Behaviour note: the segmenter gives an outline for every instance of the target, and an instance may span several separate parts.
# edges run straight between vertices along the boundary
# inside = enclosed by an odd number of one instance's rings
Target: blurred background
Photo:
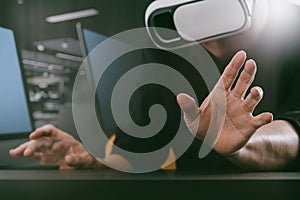
[[[89,29],[102,34],[108,36],[133,28],[144,26],[144,13],[147,6],[153,0],[108,0],[4,0],[0,0],[0,26],[14,31],[20,58],[21,65],[23,71],[35,128],[50,123],[68,132],[78,139],[72,118],[71,105],[71,98],[73,82],[77,72],[83,60],[76,30],[76,23],[81,22],[83,26]],[[9,149],[15,147],[28,139],[26,138],[7,140],[0,141],[0,169],[9,167],[12,168],[39,166],[36,162],[25,159],[16,159],[9,156]]]
[[[22,66],[24,70],[32,113],[34,120],[34,126],[37,127],[50,123],[69,130],[73,127],[67,125],[68,118],[66,113],[70,108],[72,87],[75,76],[83,58],[82,57],[76,31],[76,23],[80,22],[86,27],[102,34],[108,36],[133,28],[144,26],[144,11],[151,0],[147,0],[143,1],[137,0],[124,1],[120,0],[16,0],[0,0],[0,26],[14,30],[17,43],[20,54]],[[63,123],[60,119],[64,119]]]
[[[78,68],[83,60],[76,31],[76,23],[81,22],[84,27],[104,35],[109,36],[130,29],[144,26],[144,13],[147,7],[153,0],[47,0],[0,0],[0,26],[14,30],[22,65],[24,71],[35,128],[50,123],[58,126],[62,126],[69,131],[75,131],[68,125],[70,117],[65,116],[70,109],[72,85]],[[295,43],[295,38],[299,38],[292,29],[298,29],[290,19],[294,19],[299,18],[299,13],[295,13],[291,12],[290,8],[287,9],[280,4],[274,3],[271,14],[274,24],[280,23],[280,26],[271,26],[276,28],[270,30],[270,37],[276,37],[276,35],[283,35],[284,38],[275,39],[284,41],[291,40],[290,45]],[[300,4],[298,0],[275,0],[270,2],[289,1],[295,5]],[[287,28],[291,30],[289,35],[280,33]]]
[[[18,50],[20,54],[20,61],[25,77],[26,85],[35,128],[50,123],[72,134],[76,137],[76,131],[73,123],[71,109],[71,98],[74,79],[83,59],[76,30],[76,23],[81,22],[83,26],[89,29],[108,37],[117,33],[130,29],[144,26],[144,14],[147,7],[153,0],[0,0],[0,26],[14,30]],[[268,33],[277,40],[285,42],[288,40],[288,45],[295,44],[295,40],[300,41],[298,31],[291,31],[299,28],[291,19],[300,19],[299,11],[293,13],[290,9],[286,9],[279,4],[273,4],[270,16],[274,17],[270,25],[271,28]],[[30,161],[11,158],[8,154],[9,149],[28,139],[20,139],[9,141],[0,141],[0,164],[3,166],[13,163],[25,163]],[[294,3],[299,3],[300,0],[288,0]],[[287,36],[283,30],[291,30]]]

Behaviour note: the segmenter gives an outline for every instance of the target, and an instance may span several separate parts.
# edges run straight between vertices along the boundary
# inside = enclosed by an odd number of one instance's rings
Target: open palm
[[[258,87],[253,87],[250,92],[245,98],[246,93],[254,79],[256,71],[256,63],[252,60],[248,60],[246,63],[246,53],[243,51],[239,51],[233,58],[226,68],[219,81],[200,107],[198,107],[194,99],[185,94],[178,94],[177,99],[178,103],[184,113],[184,118],[188,129],[200,139],[203,140],[206,136],[209,126],[212,114],[212,101],[216,102],[216,105],[222,105],[222,103],[217,103],[225,100],[220,99],[218,93],[225,92],[226,99],[225,121],[219,135],[215,140],[213,148],[222,155],[227,155],[235,152],[245,145],[258,128],[272,121],[272,114],[267,112],[254,117],[252,114],[255,108],[262,98],[263,94],[262,89]],[[238,74],[244,63],[246,64],[239,77]],[[238,80],[233,88],[233,84],[238,77]],[[222,107],[216,108],[221,112]]]

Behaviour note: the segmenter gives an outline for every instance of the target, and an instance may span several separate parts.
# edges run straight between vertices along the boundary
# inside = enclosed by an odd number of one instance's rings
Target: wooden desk
[[[203,199],[207,200],[216,199],[249,199],[253,200],[266,199],[299,199],[300,193],[300,173],[296,172],[260,173],[223,173],[191,172],[187,173],[171,172],[158,172],[142,174],[129,174],[112,171],[71,170],[70,170],[0,170],[0,200],[15,199],[23,200],[26,199],[54,200],[61,199],[79,199],[83,200],[94,199],[141,199],[162,199],[162,197],[167,197],[164,199],[181,199],[185,200],[194,199]]]

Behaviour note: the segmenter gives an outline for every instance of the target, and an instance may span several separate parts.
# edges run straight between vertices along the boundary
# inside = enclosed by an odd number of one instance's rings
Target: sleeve
[[[299,51],[296,51],[296,54],[289,58],[286,58],[283,64],[282,72],[280,74],[278,90],[278,108],[275,114],[274,119],[281,120],[285,120],[292,124],[300,137],[300,55]],[[300,170],[300,151],[299,149],[297,161],[295,161],[295,165],[291,166],[292,169]]]
[[[281,119],[286,120],[292,124],[299,134],[300,132],[300,57],[298,52],[290,57],[286,57],[283,62],[283,67],[279,77],[278,94],[278,108],[275,114],[274,119]]]

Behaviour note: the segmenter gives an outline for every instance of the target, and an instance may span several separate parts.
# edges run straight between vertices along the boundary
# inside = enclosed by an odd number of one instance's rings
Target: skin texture
[[[255,77],[257,67],[255,61],[250,59],[246,61],[246,53],[238,49],[246,49],[255,44],[257,37],[264,26],[267,12],[266,5],[269,0],[260,0],[256,2],[253,17],[253,25],[250,30],[238,35],[201,44],[216,58],[225,61],[227,57],[237,52],[225,69],[219,81],[213,90],[200,106],[196,105],[195,100],[185,94],[178,94],[177,101],[184,113],[184,118],[187,126],[192,133],[201,140],[205,139],[211,116],[212,100],[218,105],[220,105],[219,109],[223,109],[222,104],[217,98],[224,85],[226,96],[226,112],[225,123],[219,137],[215,139],[213,147],[220,154],[226,156],[229,160],[245,169],[254,170],[280,170],[289,167],[297,159],[299,148],[299,137],[295,129],[289,122],[282,120],[273,120],[272,114],[268,112],[262,113],[256,116],[252,114],[257,105],[263,97],[263,90],[258,87],[252,87],[248,96],[246,93]],[[50,125],[38,129],[30,135],[30,140],[14,149],[10,150],[10,155],[17,157],[26,157],[39,160],[43,164],[54,164],[59,165],[61,169],[85,168],[104,169],[104,162],[113,162],[125,168],[131,168],[130,164],[123,158],[117,155],[109,155],[102,160],[94,157],[84,148],[84,146],[68,134]],[[238,74],[244,64],[245,67],[239,77]],[[237,80],[238,81],[233,88],[233,83]]]
[[[252,112],[261,99],[263,94],[262,89],[254,86],[246,97],[245,94],[254,78],[256,70],[256,63],[252,60],[246,61],[246,53],[240,50],[233,58],[226,68],[215,88],[202,104],[199,108],[193,99],[185,94],[179,94],[177,98],[178,103],[183,111],[185,121],[190,131],[196,135],[201,141],[205,136],[211,115],[211,97],[220,91],[219,84],[223,83],[226,93],[227,106],[225,123],[218,139],[215,143],[214,149],[221,154],[226,156],[233,162],[247,169],[266,170],[280,169],[285,167],[297,156],[299,139],[297,134],[290,124],[284,121],[272,121],[272,114],[267,112],[256,116],[252,116]],[[102,160],[91,155],[84,147],[81,143],[68,134],[51,125],[46,125],[33,132],[30,136],[30,140],[14,149],[10,150],[10,155],[17,157],[25,157],[39,160],[41,164],[52,164],[59,165],[61,169],[85,168],[102,169],[106,166],[101,163],[110,162],[114,162],[126,169],[131,168],[130,164],[123,158],[117,155],[109,155]],[[238,78],[237,75],[242,65],[246,62],[245,67]],[[237,79],[236,87],[232,88],[232,84]]]
[[[254,79],[256,70],[256,65],[253,60],[249,60],[245,63],[245,67],[238,79],[235,87],[231,87],[237,77],[238,72],[246,59],[246,52],[240,51],[234,57],[225,70],[220,79],[223,83],[225,88],[227,105],[225,122],[219,137],[215,142],[213,148],[220,154],[225,156],[230,160],[243,168],[253,170],[277,170],[287,168],[297,157],[299,149],[299,137],[295,129],[287,121],[281,120],[272,121],[272,113],[266,112],[253,117],[252,113],[262,98],[263,94],[262,89],[254,86],[246,97],[245,94]],[[177,101],[184,113],[184,118],[188,128],[194,134],[201,140],[205,137],[211,115],[211,96],[220,91],[219,82],[200,107],[197,106],[194,99],[185,94],[178,94]]]
[[[259,87],[252,88],[250,93],[245,99],[245,94],[254,78],[256,70],[256,63],[252,60],[248,60],[245,65],[245,67],[238,79],[236,86],[232,88],[233,83],[237,76],[239,71],[246,60],[246,53],[243,51],[239,51],[226,68],[219,81],[209,96],[208,96],[198,109],[194,99],[185,94],[180,94],[177,99],[180,106],[184,113],[185,121],[191,132],[194,132],[199,139],[203,140],[206,134],[211,116],[211,97],[220,92],[223,88],[219,85],[223,82],[226,95],[226,100],[227,104],[225,122],[221,133],[214,147],[216,151],[223,155],[227,155],[235,152],[245,145],[258,128],[272,121],[272,113],[263,113],[257,116],[252,116],[252,113],[259,102],[262,98],[263,92]],[[214,98],[215,101],[221,101],[217,98]]]
[[[298,156],[299,148],[299,136],[296,130],[288,121],[282,120],[278,120],[270,121],[271,113],[263,113],[253,118],[252,113],[256,105],[262,97],[262,90],[256,87],[252,88],[250,94],[244,98],[245,87],[249,87],[251,80],[242,78],[240,82],[244,82],[240,87],[238,83],[235,88],[230,88],[227,94],[233,94],[234,98],[227,99],[227,105],[234,105],[234,108],[227,109],[228,114],[225,123],[232,124],[231,129],[240,130],[240,134],[228,134],[225,130],[231,127],[225,126],[220,137],[214,147],[216,151],[220,153],[236,164],[247,170],[279,170],[291,167],[295,162]],[[268,22],[266,21],[273,16],[268,16],[271,12],[272,4],[276,0],[261,0],[255,2],[252,19],[252,25],[249,31],[229,37],[200,44],[205,48],[217,59],[221,61],[219,64],[223,65],[229,55],[233,55],[238,49],[251,49],[257,44],[259,36],[266,26]],[[244,107],[239,118],[234,119],[235,112],[229,112],[240,106]],[[248,76],[249,78],[253,72],[250,66]],[[234,145],[223,146],[227,141]],[[204,137],[199,125],[200,131],[200,139]],[[276,3],[281,3],[285,6],[283,1],[276,1]],[[250,126],[243,126],[242,122],[247,124]],[[236,87],[240,88],[235,94]],[[229,123],[230,119],[233,123]],[[224,83],[226,86],[226,79]],[[226,73],[227,69],[223,72]],[[204,105],[202,104],[200,108]]]
[[[29,141],[22,144],[16,148],[9,151],[10,155],[14,157],[24,157],[32,159],[39,161],[41,165],[55,165],[59,166],[59,169],[103,169],[107,168],[105,164],[107,162],[111,164],[121,166],[125,169],[131,169],[132,167],[125,159],[118,155],[114,154],[109,154],[106,158],[102,159],[97,158],[90,154],[83,145],[69,134],[57,128],[52,125],[46,125],[35,130],[29,137]]]
[[[258,129],[245,146],[235,153],[228,156],[228,159],[246,169],[257,170],[280,170],[288,168],[293,165],[298,155],[299,149],[299,137],[296,131],[292,125],[288,122],[283,120],[276,120]]]
[[[24,157],[39,160],[40,164],[44,165],[47,164],[51,164],[58,165],[61,169],[84,168],[100,168],[103,166],[101,162],[90,154],[81,143],[74,138],[70,135],[55,127],[51,125],[47,125],[37,129],[31,134],[28,142],[22,144],[18,147],[9,151],[10,155],[16,157]]]

